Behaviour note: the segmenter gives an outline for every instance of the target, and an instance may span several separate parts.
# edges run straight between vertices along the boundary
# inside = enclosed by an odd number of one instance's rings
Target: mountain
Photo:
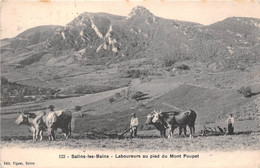
[[[8,47],[13,50],[18,50],[23,49],[21,50],[27,49],[31,47],[44,42],[54,34],[58,29],[62,28],[62,26],[59,26],[48,25],[44,26],[40,26],[32,28],[29,29],[21,33],[14,38],[10,39],[5,39],[0,41],[6,41],[4,42],[9,43],[7,46],[7,44],[1,47],[6,48]]]
[[[5,76],[13,78],[14,71],[18,73],[17,78],[30,78],[36,74],[43,74],[41,78],[47,79],[74,75],[76,71],[81,72],[86,71],[88,65],[108,65],[112,63],[118,63],[129,60],[144,58],[159,66],[163,66],[163,60],[170,60],[174,62],[186,61],[201,62],[215,70],[228,70],[250,67],[259,61],[260,46],[259,42],[260,38],[260,20],[252,18],[232,17],[208,26],[205,26],[197,23],[180,21],[161,18],[153,15],[150,11],[143,7],[137,5],[130,13],[127,17],[119,16],[103,13],[82,13],[64,27],[60,26],[42,26],[26,30],[14,38],[1,40],[2,45],[1,50],[2,58],[1,62],[6,71]],[[45,71],[48,67],[48,73]],[[23,74],[21,71],[27,71]]]
[[[228,52],[225,57],[223,62],[237,62],[237,66],[248,65],[252,65],[253,62],[259,62],[259,51],[260,43],[259,45],[260,35],[260,19],[236,17],[231,17],[233,18],[228,18],[224,20],[213,24],[208,27],[216,39],[220,41],[225,45]]]
[[[120,60],[144,57],[152,57],[168,53],[178,54],[180,47],[187,49],[186,44],[189,40],[189,38],[185,31],[189,29],[196,29],[199,24],[175,21],[160,18],[155,16],[143,7],[138,6],[132,10],[128,17],[116,17],[112,15],[104,14],[100,14],[84,13],[80,15],[65,27],[55,34],[48,42],[48,46],[56,50],[74,50],[78,52],[89,59],[107,58],[110,60]],[[187,51],[181,51],[183,55],[187,55]]]
[[[142,57],[159,58],[169,57],[176,60],[190,59],[216,63],[220,67],[235,68],[231,61],[239,60],[241,65],[245,63],[242,57],[253,59],[252,62],[257,62],[259,58],[255,58],[259,50],[259,26],[260,22],[259,19],[247,18],[228,18],[223,21],[218,22],[209,26],[203,26],[199,24],[166,19],[160,18],[155,16],[143,7],[138,6],[131,11],[128,17],[117,17],[113,15],[103,14],[84,13],[79,16],[53,36],[49,41],[49,47],[51,46],[56,50],[74,50],[79,52],[83,57],[87,57],[89,61],[93,59],[99,63],[110,61],[115,61]]]
[[[213,24],[208,27],[219,32],[222,31],[222,32],[225,31],[236,37],[240,38],[244,38],[251,41],[252,42],[258,42],[260,35],[260,19],[250,18],[235,17],[231,17],[219,22]]]

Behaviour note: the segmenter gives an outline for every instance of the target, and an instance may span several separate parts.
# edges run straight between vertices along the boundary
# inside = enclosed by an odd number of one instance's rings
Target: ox
[[[172,119],[168,114],[164,112],[160,112],[154,111],[147,115],[147,119],[145,123],[145,125],[153,125],[157,128],[156,129],[160,131],[160,135],[165,138],[166,136],[166,129],[170,128],[171,130],[172,125],[170,124]],[[184,130],[184,134],[186,137],[186,126],[179,126],[179,136],[181,135],[182,131],[183,130]],[[161,120],[159,121],[157,117],[158,117],[163,120]],[[177,125],[174,129],[178,127]],[[159,114],[161,115],[156,115]]]
[[[20,114],[18,118],[17,118],[15,122],[17,125],[21,125],[23,124],[29,126],[31,131],[33,132],[33,140],[37,141],[39,135],[39,139],[41,142],[43,135],[43,131],[46,130],[46,126],[43,120],[43,117],[46,113],[43,111],[40,112],[36,114],[34,113],[29,113],[19,112]]]
[[[63,111],[54,111],[49,113],[46,119],[46,122],[48,134],[49,140],[55,140],[55,135],[54,131],[55,131],[59,128],[61,129],[64,134],[66,140],[70,135],[71,137],[71,125],[72,115],[71,111],[67,110]]]
[[[188,111],[178,112],[173,112],[175,111],[167,112],[159,112],[155,111],[148,114],[147,119],[145,124],[151,124],[153,125],[160,131],[161,135],[161,136],[165,137],[167,127],[168,128],[170,128],[169,134],[168,138],[172,136],[174,131],[178,126],[179,128],[179,134],[180,136],[182,132],[182,128],[184,130],[184,134],[186,137],[186,126],[188,125],[190,129],[190,137],[195,135],[195,122],[197,114],[192,110],[186,110]]]

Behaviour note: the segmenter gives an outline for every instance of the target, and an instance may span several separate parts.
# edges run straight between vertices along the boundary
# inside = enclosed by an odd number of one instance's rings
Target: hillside
[[[54,34],[58,29],[62,28],[62,26],[47,25],[45,26],[40,26],[32,28],[29,29],[21,33],[14,38],[8,39],[4,39],[0,41],[2,42],[1,47],[3,49],[8,48],[12,49],[13,52],[26,52],[26,51],[34,49],[33,47],[35,47],[39,44],[44,42]]]
[[[111,65],[119,64],[123,62],[135,59],[146,59],[151,66],[156,65],[159,70],[163,68],[165,61],[180,62],[182,61],[201,62],[215,71],[249,68],[259,62],[259,39],[260,23],[259,19],[249,18],[228,18],[224,20],[208,26],[204,26],[196,23],[165,19],[155,16],[149,11],[143,7],[137,5],[130,13],[127,17],[118,16],[104,13],[83,13],[69,23],[65,27],[57,26],[42,26],[26,30],[14,38],[1,40],[2,44],[1,51],[2,55],[1,64],[4,70],[1,74],[12,81],[29,80],[24,83],[30,85],[38,81],[43,81],[50,80],[49,84],[57,86],[60,84],[54,79],[59,78],[67,78],[67,76],[74,76],[76,71],[80,74],[88,73],[98,66],[102,66],[104,69]],[[69,77],[70,81],[75,80]]]
[[[239,18],[229,18],[223,21],[208,26],[204,26],[194,23],[184,22],[160,18],[155,16],[146,9],[142,7],[136,7],[131,12],[127,18],[121,17],[115,18],[108,15],[104,15],[85,13],[80,15],[49,40],[49,45],[56,49],[61,50],[68,49],[78,51],[82,57],[93,63],[101,64],[108,61],[113,62],[121,60],[146,57],[155,59],[168,58],[177,61],[189,59],[198,60],[203,60],[207,62],[219,64],[220,68],[226,67],[231,69],[236,68],[232,61],[239,60],[239,64],[245,64],[245,60],[240,60],[242,56],[251,61],[246,63],[247,64],[257,61],[255,57],[259,52],[258,48],[259,42],[259,19]],[[244,48],[241,54],[241,48],[235,45],[239,45]]]
[[[260,97],[259,95],[253,96],[250,98],[246,98],[235,90],[210,89],[189,85],[182,85],[157,98],[151,99],[146,104],[144,100],[136,103],[134,108],[134,102],[127,100],[123,100],[109,104],[108,98],[94,102],[84,107],[82,111],[83,118],[76,116],[74,130],[76,132],[84,132],[89,131],[92,129],[97,129],[110,132],[110,130],[117,131],[121,131],[128,127],[130,116],[134,111],[136,113],[140,123],[140,129],[150,129],[144,124],[146,117],[146,115],[155,109],[157,110],[168,111],[173,110],[173,108],[168,106],[169,104],[184,110],[191,109],[195,110],[198,116],[196,122],[197,125],[221,123],[225,120],[228,114],[233,113],[236,120],[259,120],[260,116],[259,101]],[[98,124],[102,122],[102,125]]]
[[[10,105],[21,102],[28,102],[33,101],[35,100],[37,96],[48,96],[53,95],[58,91],[53,89],[48,88],[34,87],[18,84],[17,83],[8,81],[6,78],[2,77],[1,78],[1,107]]]

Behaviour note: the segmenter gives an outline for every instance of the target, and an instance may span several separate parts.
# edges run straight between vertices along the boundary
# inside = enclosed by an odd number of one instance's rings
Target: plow
[[[87,136],[88,138],[95,139],[124,139],[124,135],[130,131],[130,128],[128,128],[123,131],[119,133],[115,132],[117,133],[106,133],[102,131],[100,131],[92,130],[84,134],[84,136]]]
[[[204,124],[204,128],[200,131],[199,132],[199,136],[216,136],[225,135],[227,134],[226,129],[227,128],[223,128],[223,129],[219,126],[211,128],[212,127],[206,127]]]

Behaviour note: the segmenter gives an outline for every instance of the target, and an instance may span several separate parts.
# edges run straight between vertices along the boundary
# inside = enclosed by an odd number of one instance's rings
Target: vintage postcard
[[[6,0],[1,2],[1,30],[0,35],[1,57],[1,127],[0,168],[16,168],[113,167],[152,167],[163,168],[167,167],[226,168],[260,168],[260,5],[259,1],[196,1],[130,1],[97,1],[91,0],[51,1],[47,0],[19,1]]]

